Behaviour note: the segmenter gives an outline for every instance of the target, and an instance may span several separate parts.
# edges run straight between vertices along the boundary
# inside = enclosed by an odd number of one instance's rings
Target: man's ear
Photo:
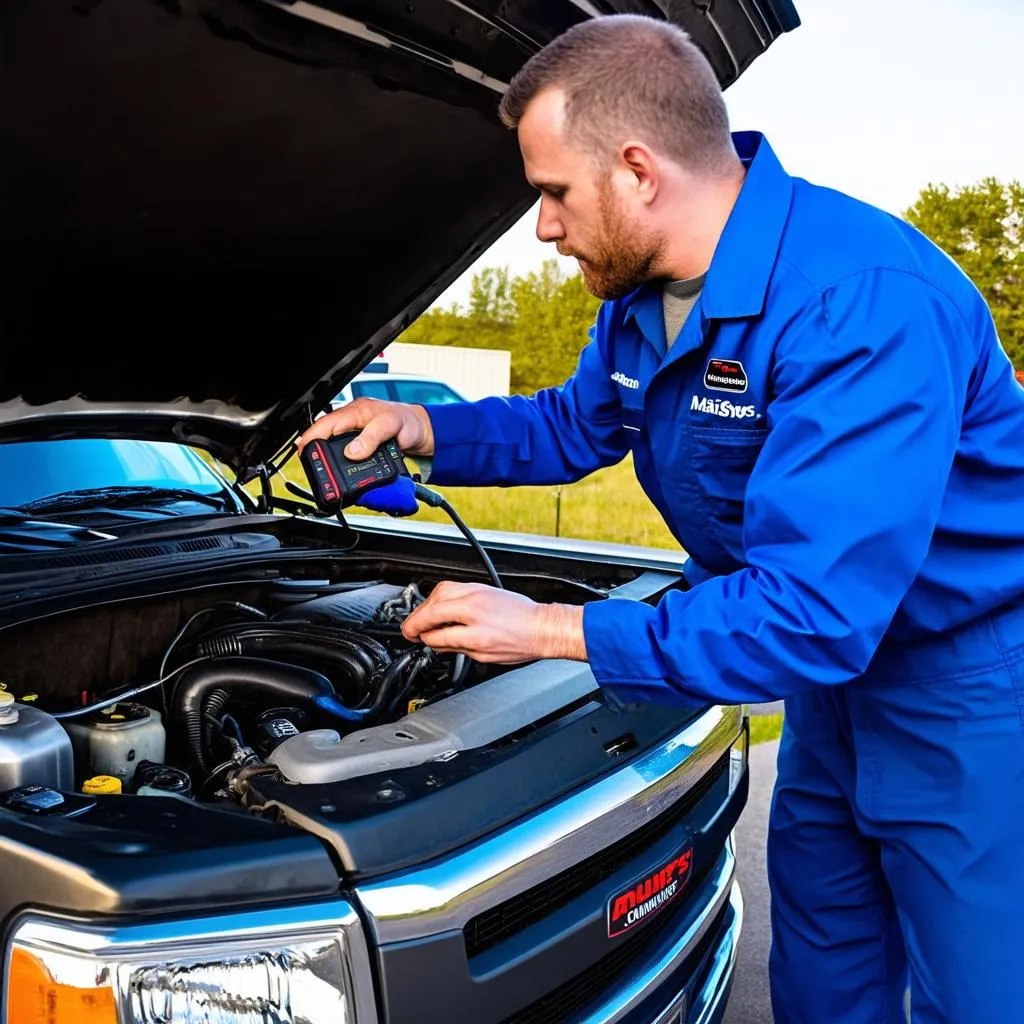
[[[635,191],[637,198],[646,203],[653,202],[660,186],[660,179],[658,162],[650,148],[640,141],[631,141],[624,144],[619,150],[619,165],[628,176],[627,185]]]

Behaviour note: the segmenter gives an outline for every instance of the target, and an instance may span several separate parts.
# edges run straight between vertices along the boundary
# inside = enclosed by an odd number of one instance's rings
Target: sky
[[[794,0],[803,25],[774,42],[725,93],[732,129],[763,131],[789,173],[839,190],[900,215],[927,184],[969,185],[987,176],[1024,181],[1024,0]],[[555,259],[567,272],[576,272],[576,261],[558,256],[553,244],[540,243],[535,236],[536,211],[534,207],[439,297],[436,307],[467,302],[472,275],[487,266],[503,266],[520,275],[537,269],[545,259]]]

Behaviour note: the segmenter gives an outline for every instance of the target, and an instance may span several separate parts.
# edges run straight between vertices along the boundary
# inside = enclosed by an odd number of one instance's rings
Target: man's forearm
[[[537,642],[538,648],[538,656],[544,658],[557,658],[584,661],[588,660],[583,629],[583,608],[560,604],[542,604],[537,606],[538,630]]]

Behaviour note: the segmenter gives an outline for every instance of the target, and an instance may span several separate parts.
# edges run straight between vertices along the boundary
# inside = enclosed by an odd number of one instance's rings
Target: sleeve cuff
[[[584,606],[583,627],[588,662],[599,684],[649,684],[661,681],[661,674],[652,671],[655,656],[647,639],[650,625],[656,613],[654,608],[637,600],[610,597],[602,601],[590,602]]]
[[[698,707],[707,705],[707,701],[683,691],[678,684],[666,676],[658,652],[649,638],[658,613],[655,608],[639,601],[622,598],[609,598],[603,601],[589,603],[584,606],[583,627],[588,661],[596,680],[612,706],[622,711],[638,704],[655,704]]]
[[[434,453],[424,472],[423,481],[427,482],[427,472],[431,483],[456,486],[473,483],[472,474],[466,475],[467,460],[460,456],[459,448],[478,436],[478,412],[470,402],[424,406],[430,420],[434,442]]]

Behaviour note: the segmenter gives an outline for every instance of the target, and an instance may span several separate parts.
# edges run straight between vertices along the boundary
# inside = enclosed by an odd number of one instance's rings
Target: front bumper
[[[713,707],[663,743],[600,781],[450,858],[355,888],[378,954],[384,1020],[391,1024],[462,1019],[479,1024],[685,1024],[715,1021],[728,992],[743,907],[735,883],[735,858],[730,835],[746,799],[748,777],[731,771],[734,745],[745,746],[745,727],[740,709]],[[683,898],[632,931],[609,939],[609,899],[657,872],[687,845],[693,845],[692,879]]]
[[[703,901],[693,919],[683,922],[630,981],[579,1020],[579,1024],[718,1024],[724,1012],[732,984],[743,917],[743,899],[735,873],[735,858],[730,839],[719,869],[705,884],[710,892],[701,894]]]

